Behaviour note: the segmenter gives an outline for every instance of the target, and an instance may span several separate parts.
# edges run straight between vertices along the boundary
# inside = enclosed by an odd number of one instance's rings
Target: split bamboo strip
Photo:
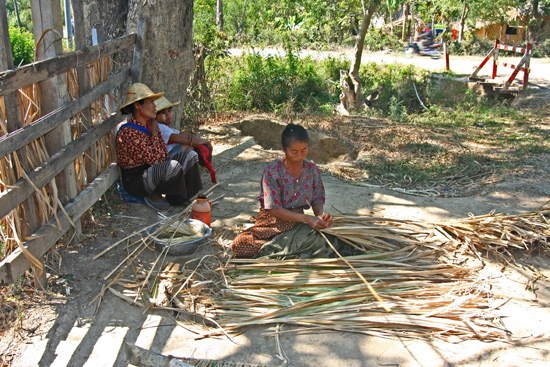
[[[50,157],[44,142],[44,138],[39,138],[26,146],[26,162],[20,162],[17,154],[13,153],[0,159],[0,190],[4,191],[8,187],[24,176],[23,166],[26,165],[32,170]],[[0,229],[2,241],[5,243],[0,254],[0,259],[6,258],[17,246],[17,238],[21,239],[22,225],[26,220],[24,215],[30,215],[30,213],[25,214],[20,205],[7,216],[0,220]],[[37,225],[41,226],[57,213],[58,208],[57,187],[54,179],[48,184],[39,190],[40,194],[31,197],[35,205]],[[42,115],[40,90],[37,85],[31,85],[18,90],[20,114],[23,126],[30,124]],[[5,107],[2,96],[0,106],[0,135],[9,134],[5,122]]]

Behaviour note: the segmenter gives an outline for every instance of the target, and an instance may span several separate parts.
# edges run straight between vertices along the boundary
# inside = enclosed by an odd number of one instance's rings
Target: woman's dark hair
[[[309,137],[307,132],[305,128],[299,125],[289,124],[285,128],[282,134],[282,146],[285,150],[291,143],[296,141],[299,142],[304,142],[309,143]]]
[[[136,108],[134,105],[135,102],[121,109],[121,114],[126,115],[128,114],[133,115],[136,109]],[[141,105],[143,105],[146,99],[141,99],[143,100],[135,101],[137,102]]]

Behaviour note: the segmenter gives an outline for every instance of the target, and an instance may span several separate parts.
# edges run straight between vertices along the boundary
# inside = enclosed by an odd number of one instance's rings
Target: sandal
[[[145,197],[144,199],[146,204],[150,207],[154,209],[159,211],[163,211],[167,210],[172,207],[171,206],[169,203],[165,202],[154,202],[149,198],[151,197]]]

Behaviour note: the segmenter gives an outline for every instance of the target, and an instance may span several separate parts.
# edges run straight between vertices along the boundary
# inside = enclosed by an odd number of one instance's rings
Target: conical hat
[[[163,96],[161,97],[155,101],[156,109],[157,113],[163,110],[168,108],[173,107],[180,104],[180,102],[172,103],[169,101]]]
[[[164,92],[160,93],[154,93],[144,84],[140,83],[136,83],[131,85],[128,89],[125,102],[116,110],[118,111],[138,101],[149,98],[153,98],[155,100],[163,96]]]

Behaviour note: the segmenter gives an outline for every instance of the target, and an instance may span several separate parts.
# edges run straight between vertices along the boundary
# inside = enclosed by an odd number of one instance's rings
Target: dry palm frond
[[[491,312],[491,300],[476,276],[476,268],[438,263],[432,251],[424,251],[423,256],[409,257],[393,253],[377,254],[378,260],[362,255],[345,258],[367,280],[393,312],[386,312],[356,273],[341,259],[261,260],[241,260],[229,262],[227,269],[227,287],[219,296],[205,299],[203,303],[212,305],[210,311],[217,316],[218,321],[227,333],[245,326],[285,323],[318,329],[344,330],[380,336],[437,337],[479,338],[486,340],[497,340],[506,339],[508,333],[497,325],[485,322],[495,317]]]
[[[347,241],[363,253],[354,257],[279,260],[251,259],[230,259],[226,263],[211,256],[211,264],[205,258],[165,267],[158,260],[156,269],[143,269],[133,272],[138,276],[127,278],[120,272],[113,284],[125,288],[120,294],[147,305],[146,307],[202,317],[214,330],[198,332],[200,337],[233,333],[246,326],[289,324],[296,326],[290,331],[327,330],[347,331],[386,337],[437,338],[455,341],[473,338],[486,341],[507,340],[511,336],[494,311],[508,300],[492,293],[487,279],[479,277],[480,263],[465,261],[467,254],[458,258],[454,246],[469,243],[480,251],[488,248],[496,250],[504,246],[526,248],[530,240],[545,241],[549,227],[546,222],[547,209],[515,216],[491,214],[438,224],[358,215],[335,216],[333,226],[323,231]],[[387,312],[377,297],[378,295],[392,312]],[[495,236],[499,229],[507,234]]]
[[[486,251],[500,254],[504,253],[513,259],[509,251],[516,249],[531,251],[536,245],[545,250],[549,249],[548,241],[550,237],[550,225],[547,218],[550,214],[550,208],[543,208],[538,210],[514,215],[502,214],[495,214],[494,211],[487,215],[475,216],[471,214],[468,218],[446,222],[437,225],[437,230],[456,246],[466,246],[481,259],[480,252]]]
[[[110,287],[124,281],[123,279],[126,271],[131,269],[135,279],[133,283],[138,290],[136,294],[136,301],[141,300],[146,303],[149,307],[153,307],[157,303],[163,303],[156,298],[165,296],[158,289],[158,284],[163,280],[163,276],[159,276],[158,271],[155,271],[156,267],[162,268],[164,265],[166,254],[163,250],[149,269],[137,269],[136,261],[144,250],[153,248],[153,240],[168,228],[172,227],[176,228],[188,218],[191,212],[191,204],[175,215],[170,217],[162,216],[159,221],[137,231],[111,246],[95,257],[96,258],[111,250],[124,241],[128,241],[126,250],[130,252],[128,256],[113,269],[104,279],[109,281],[89,304],[94,303],[98,298],[103,296],[104,292]],[[154,227],[154,231],[145,236],[142,235],[146,230]],[[138,239],[130,243],[129,239],[140,235]],[[206,194],[214,189],[218,185],[215,185],[204,193]],[[171,238],[164,241],[170,245]],[[148,282],[151,278],[152,283]]]

